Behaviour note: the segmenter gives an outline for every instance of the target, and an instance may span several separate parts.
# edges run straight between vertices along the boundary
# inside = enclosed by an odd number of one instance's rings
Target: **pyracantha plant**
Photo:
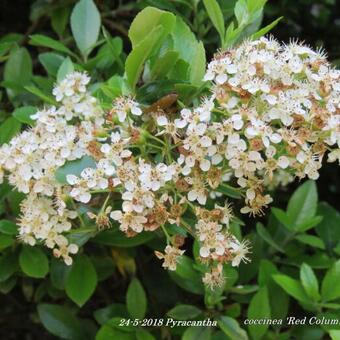
[[[207,269],[202,281],[209,287],[219,286],[224,282],[223,263],[230,262],[234,267],[251,259],[249,241],[236,239],[229,226],[236,220],[232,203],[225,198],[230,189],[234,196],[245,201],[240,213],[256,216],[262,214],[273,199],[267,191],[279,185],[286,185],[295,178],[317,179],[324,157],[329,162],[340,161],[340,72],[329,64],[324,54],[294,42],[283,46],[273,39],[262,38],[255,41],[246,41],[234,48],[217,53],[206,69],[205,80],[211,83],[211,93],[196,107],[183,107],[169,112],[156,105],[146,106],[131,97],[118,97],[108,113],[87,90],[90,79],[87,74],[75,72],[68,75],[52,90],[58,105],[45,108],[30,117],[36,121],[35,126],[12,139],[0,148],[0,178],[7,176],[10,184],[27,195],[21,206],[19,239],[30,245],[43,243],[68,264],[72,264],[72,254],[77,253],[78,247],[69,236],[85,223],[84,216],[96,224],[98,231],[115,225],[130,238],[142,232],[163,231],[168,243],[164,252],[155,252],[158,258],[164,260],[163,267],[173,271],[185,249],[183,235],[191,235],[199,244],[199,257]],[[81,171],[72,171],[72,160],[82,164]],[[236,183],[238,187],[231,189],[230,183]]]

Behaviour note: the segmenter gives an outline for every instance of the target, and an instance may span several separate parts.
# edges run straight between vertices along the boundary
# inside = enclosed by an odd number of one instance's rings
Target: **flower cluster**
[[[19,238],[24,242],[32,246],[36,244],[37,241],[42,241],[49,248],[53,249],[53,254],[57,257],[62,257],[66,264],[72,264],[72,259],[69,254],[76,254],[78,250],[78,245],[69,242],[67,238],[62,234],[71,231],[72,225],[69,219],[74,219],[78,216],[76,211],[71,211],[65,208],[64,202],[55,202],[51,199],[46,197],[38,197],[35,193],[30,193],[21,205],[21,209],[22,215],[18,223],[19,227]]]
[[[58,108],[53,106],[37,112],[30,117],[36,122],[35,126],[15,137],[7,144],[2,145],[0,149],[0,175],[6,172],[9,183],[19,191],[29,195],[22,205],[19,234],[21,240],[32,245],[41,240],[50,248],[58,247],[54,251],[55,256],[63,258],[67,264],[72,264],[72,259],[68,254],[77,252],[77,246],[69,243],[64,234],[71,230],[72,224],[67,220],[74,217],[75,212],[54,207],[53,198],[58,198],[57,203],[60,206],[65,204],[60,197],[64,189],[55,177],[56,170],[67,162],[75,160],[90,154],[89,149],[91,144],[95,138],[96,131],[100,130],[104,122],[103,113],[96,101],[86,90],[86,85],[90,80],[88,76],[82,73],[75,72],[64,79],[53,91],[57,101],[63,102]],[[70,124],[69,121],[75,117],[79,118],[77,124]]]
[[[328,162],[340,161],[340,72],[332,68],[322,53],[296,43],[282,46],[273,39],[262,38],[255,41],[246,41],[239,46],[217,54],[208,66],[204,80],[211,81],[211,92],[197,107],[163,107],[158,103],[150,106],[137,102],[131,97],[119,97],[114,100],[112,110],[105,115],[96,99],[87,91],[88,75],[76,72],[67,76],[53,91],[59,106],[47,108],[35,114],[36,126],[22,133],[0,148],[0,181],[4,177],[20,191],[29,194],[23,203],[20,221],[20,239],[32,245],[41,240],[68,264],[72,262],[69,254],[77,252],[77,246],[69,242],[67,236],[71,228],[76,228],[75,218],[78,204],[88,204],[90,208],[87,214],[97,225],[99,229],[115,225],[130,238],[144,231],[160,230],[166,235],[167,245],[164,252],[156,251],[156,256],[164,261],[162,266],[173,271],[184,252],[185,235],[192,235],[199,244],[198,258],[207,269],[202,281],[210,287],[224,284],[223,265],[230,262],[233,267],[249,260],[249,242],[238,240],[230,231],[230,223],[238,223],[230,203],[226,201],[225,194],[229,190],[245,199],[240,213],[260,215],[272,200],[268,191],[280,185],[286,185],[296,177],[317,179],[322,162],[328,151]],[[91,164],[74,173],[67,173],[65,182],[58,181],[55,176],[57,169],[72,160],[91,158]],[[66,207],[70,199],[75,201],[72,210]]]

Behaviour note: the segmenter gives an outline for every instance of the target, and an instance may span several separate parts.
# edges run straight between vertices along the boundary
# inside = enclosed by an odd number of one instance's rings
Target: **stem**
[[[166,229],[164,225],[162,223],[161,227],[167,239],[167,244],[170,244],[171,242],[171,238]]]
[[[94,190],[90,191],[91,194],[106,193],[110,192],[110,190],[108,189],[97,189],[99,190]]]
[[[83,228],[81,229],[73,229],[72,231],[72,229],[67,233],[70,234],[83,234],[83,233],[85,234],[91,232],[95,232],[98,230],[95,228]]]
[[[100,213],[103,213],[105,210],[108,202],[110,198],[111,192],[107,195],[107,196],[102,207],[100,211]]]
[[[143,130],[143,131],[147,137],[156,141],[159,143],[164,144],[162,145],[166,146],[166,143],[162,140],[154,136],[146,130]]]
[[[181,218],[181,223],[183,226],[192,237],[195,237],[194,232],[192,230],[191,226],[182,219]]]
[[[81,227],[85,227],[85,223],[79,212],[75,203],[73,199],[71,199],[72,205],[75,211],[77,211],[77,215],[81,225]]]

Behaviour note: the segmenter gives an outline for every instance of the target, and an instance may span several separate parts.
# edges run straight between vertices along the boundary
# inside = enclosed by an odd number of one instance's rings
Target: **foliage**
[[[202,285],[204,269],[198,259],[198,246],[196,242],[188,245],[189,249],[178,264],[175,272],[165,272],[151,253],[164,249],[165,239],[162,233],[144,233],[128,239],[116,228],[98,232],[88,218],[85,225],[74,232],[71,242],[84,247],[84,251],[75,256],[71,267],[56,259],[43,246],[31,247],[16,241],[18,213],[24,196],[5,182],[0,186],[0,287],[2,304],[1,321],[6,327],[6,338],[33,337],[72,339],[213,339],[281,339],[298,338],[321,339],[328,334],[333,339],[339,339],[339,326],[318,324],[286,327],[286,316],[304,316],[331,319],[340,318],[340,292],[338,283],[340,279],[340,215],[332,205],[318,199],[318,190],[314,181],[307,180],[294,191],[277,190],[274,194],[274,208],[254,226],[254,221],[246,218],[233,223],[230,228],[235,235],[245,237],[252,242],[251,263],[241,265],[239,271],[228,264],[222,269],[227,279],[223,287],[211,291]],[[35,124],[31,117],[44,104],[56,104],[51,94],[53,86],[75,70],[88,72],[92,78],[91,92],[106,110],[111,110],[113,98],[132,93],[140,101],[148,105],[172,106],[170,94],[177,93],[179,105],[196,105],[200,96],[209,93],[208,84],[202,81],[206,66],[216,48],[225,48],[239,43],[247,37],[256,38],[265,34],[278,23],[283,12],[271,11],[270,20],[261,30],[264,0],[213,1],[149,1],[125,2],[112,10],[109,1],[82,0],[53,2],[36,1],[32,6],[30,16],[35,25],[26,34],[10,33],[0,37],[0,59],[2,71],[0,114],[0,145],[6,143],[22,129]],[[55,178],[65,184],[67,174],[79,175],[83,168],[95,166],[91,158],[85,157],[59,168]],[[217,320],[218,327],[166,327],[158,321],[163,318],[178,320]],[[243,322],[247,319],[270,318],[284,320],[282,325],[248,325]],[[240,193],[232,187],[225,185],[218,189],[229,197],[240,198]],[[146,325],[132,323],[135,319],[146,320]]]

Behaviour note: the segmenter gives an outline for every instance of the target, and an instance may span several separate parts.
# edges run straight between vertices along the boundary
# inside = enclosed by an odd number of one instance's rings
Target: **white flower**
[[[130,113],[133,115],[137,116],[141,116],[142,115],[142,111],[138,103],[130,98],[126,97],[120,97],[114,100],[112,112],[117,114],[119,122],[123,122],[125,121],[128,114]]]

